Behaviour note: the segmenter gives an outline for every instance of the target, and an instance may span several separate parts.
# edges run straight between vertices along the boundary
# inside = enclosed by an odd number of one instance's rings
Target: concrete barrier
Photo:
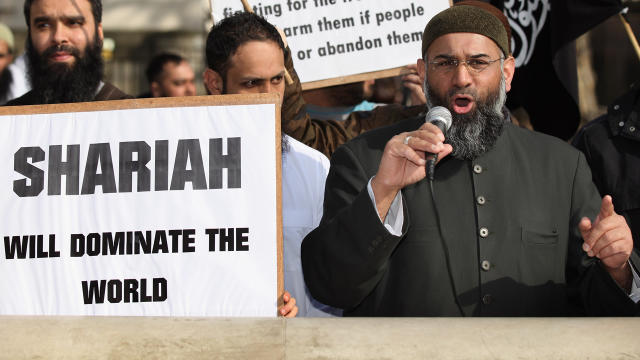
[[[168,359],[357,359],[640,359],[640,320],[629,318],[481,318],[471,319],[425,318],[260,319],[111,317],[0,317],[0,359],[38,358],[51,359],[119,359],[123,358]]]

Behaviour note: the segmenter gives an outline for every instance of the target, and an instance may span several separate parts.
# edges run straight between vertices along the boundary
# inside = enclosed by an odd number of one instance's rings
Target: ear
[[[515,71],[516,66],[515,63],[515,59],[511,55],[505,59],[504,64],[505,87],[507,92],[510,91],[511,87],[511,83],[513,79]]]
[[[102,25],[103,24],[99,23],[97,29],[97,35],[101,42],[104,40],[104,37]]]
[[[420,57],[417,61],[417,69],[416,69],[420,78],[420,79],[423,84],[426,76],[426,65],[425,61],[421,58]]]
[[[203,74],[204,84],[210,94],[215,95],[221,95],[223,91],[223,80],[219,73],[209,68],[206,68]]]
[[[152,97],[161,97],[163,96],[159,83],[155,81],[153,81],[150,85],[150,91],[152,95]]]

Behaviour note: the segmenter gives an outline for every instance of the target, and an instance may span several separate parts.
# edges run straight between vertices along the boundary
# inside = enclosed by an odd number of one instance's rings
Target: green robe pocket
[[[559,249],[559,237],[558,232],[555,227],[548,227],[543,230],[539,227],[525,227],[523,226],[521,230],[521,248],[519,265],[520,281],[525,285],[534,286],[544,284],[550,281],[564,283],[564,268],[560,264],[564,262],[558,258],[562,255]]]

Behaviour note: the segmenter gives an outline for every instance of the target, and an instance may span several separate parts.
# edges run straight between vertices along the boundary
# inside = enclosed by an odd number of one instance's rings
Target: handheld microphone
[[[426,122],[432,123],[440,129],[444,133],[449,129],[452,123],[452,116],[450,112],[447,108],[440,106],[436,106],[429,110],[426,116]],[[438,158],[438,154],[433,154],[427,161],[426,166],[426,170],[427,178],[432,182],[434,178],[435,166]]]

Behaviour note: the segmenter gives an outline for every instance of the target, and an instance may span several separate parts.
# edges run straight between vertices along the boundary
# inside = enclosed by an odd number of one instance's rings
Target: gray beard
[[[451,144],[453,148],[452,156],[461,160],[472,160],[489,151],[495,144],[502,132],[505,120],[502,110],[506,100],[506,89],[504,76],[502,76],[499,89],[489,94],[484,101],[479,100],[475,91],[455,89],[451,90],[446,99],[441,99],[432,92],[425,78],[424,86],[428,109],[438,106],[449,108],[449,98],[456,94],[466,93],[476,98],[476,109],[466,114],[458,114],[452,111],[452,124],[445,134],[445,143]]]

